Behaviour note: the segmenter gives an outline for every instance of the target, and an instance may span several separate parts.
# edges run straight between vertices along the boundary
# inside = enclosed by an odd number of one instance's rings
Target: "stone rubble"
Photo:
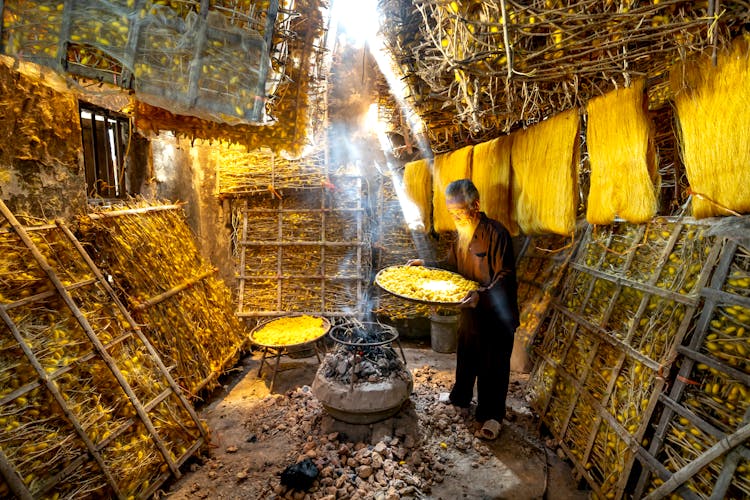
[[[319,471],[319,476],[308,491],[294,491],[280,484],[280,471],[268,470],[266,480],[257,486],[256,498],[300,500],[370,499],[383,500],[422,498],[429,495],[433,484],[442,482],[452,463],[446,457],[448,449],[458,450],[478,466],[491,454],[489,447],[472,435],[473,420],[466,411],[438,402],[438,392],[448,388],[425,385],[435,371],[427,365],[414,371],[414,378],[423,382],[415,387],[408,404],[414,405],[418,419],[417,429],[396,428],[390,436],[373,436],[372,442],[351,442],[340,432],[325,432],[320,428],[325,412],[308,387],[304,386],[283,395],[268,395],[245,422],[249,442],[260,443],[279,433],[284,433],[299,445],[287,457],[288,464],[296,463],[308,458],[312,459]],[[226,470],[219,461],[209,459],[204,465],[210,468],[209,477],[224,474],[232,476],[237,483],[247,484],[253,477],[245,470]],[[205,492],[195,485],[194,496],[205,499]]]

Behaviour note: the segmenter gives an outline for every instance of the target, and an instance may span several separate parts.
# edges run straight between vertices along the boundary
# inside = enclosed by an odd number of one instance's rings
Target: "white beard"
[[[477,225],[470,221],[466,222],[456,222],[457,236],[457,240],[456,244],[457,252],[457,256],[459,260],[463,260],[468,252],[469,245],[473,237]]]

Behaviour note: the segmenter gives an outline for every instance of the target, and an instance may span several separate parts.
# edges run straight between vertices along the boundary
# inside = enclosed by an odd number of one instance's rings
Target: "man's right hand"
[[[406,262],[406,266],[422,266],[424,265],[424,261],[421,259],[411,259]]]

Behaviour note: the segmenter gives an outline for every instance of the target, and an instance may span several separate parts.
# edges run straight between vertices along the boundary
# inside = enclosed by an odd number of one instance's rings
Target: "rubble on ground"
[[[206,468],[210,484],[192,484],[190,495],[195,498],[254,498],[306,500],[363,499],[389,500],[429,497],[432,487],[441,482],[457,456],[469,461],[472,467],[478,468],[492,459],[492,452],[487,443],[474,436],[476,425],[470,411],[437,401],[439,394],[448,390],[451,381],[426,365],[413,371],[414,389],[407,404],[415,418],[413,423],[378,428],[378,423],[369,425],[371,439],[352,440],[343,432],[327,432],[324,423],[329,417],[308,386],[303,386],[284,394],[268,395],[258,403],[244,421],[246,441],[254,446],[273,445],[280,439],[285,440],[285,454],[277,460],[245,467],[226,467],[220,458],[208,458],[194,468]],[[281,475],[285,468],[309,459],[316,466],[319,475],[306,491],[297,491],[282,484]],[[233,463],[243,443],[223,443],[223,459],[228,461],[230,452]],[[231,481],[238,490],[217,488],[222,481]],[[384,435],[383,429],[392,429],[389,435]]]

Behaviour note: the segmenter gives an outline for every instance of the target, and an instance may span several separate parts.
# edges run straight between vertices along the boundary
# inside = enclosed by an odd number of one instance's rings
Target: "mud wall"
[[[47,219],[85,213],[86,209],[85,183],[81,152],[81,132],[76,98],[72,95],[59,92],[43,84],[41,78],[15,71],[11,66],[11,59],[3,57],[0,61],[0,198],[16,213]]]
[[[162,133],[152,138],[151,143],[155,190],[153,194],[157,198],[183,203],[189,225],[195,233],[201,254],[219,268],[219,275],[231,289],[235,286],[235,272],[232,258],[231,239],[232,228],[231,219],[231,209],[228,201],[221,202],[217,196],[216,163],[216,155],[210,155],[211,145],[204,142],[175,138],[171,133]]]

